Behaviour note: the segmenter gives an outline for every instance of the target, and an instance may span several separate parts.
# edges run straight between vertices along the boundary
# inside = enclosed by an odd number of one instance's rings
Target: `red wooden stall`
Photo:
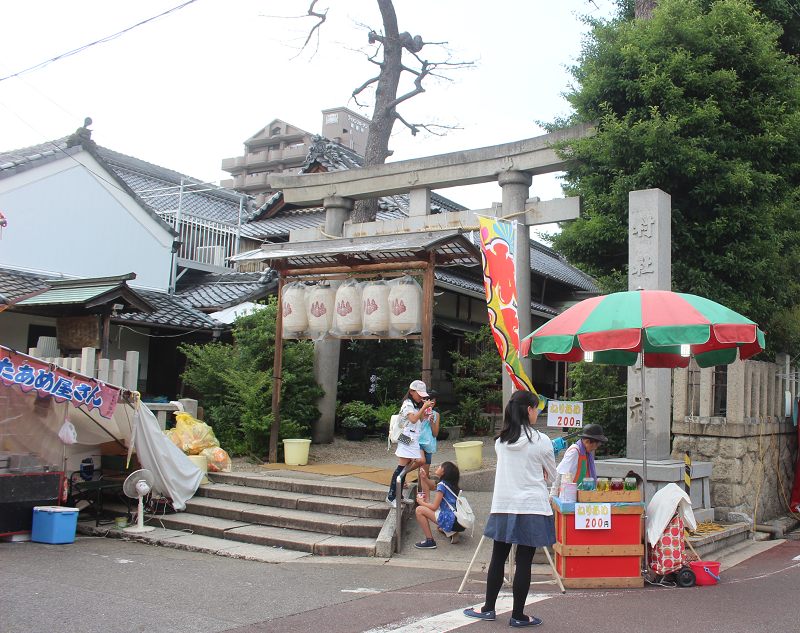
[[[615,588],[644,587],[644,580],[641,575],[641,558],[645,552],[642,537],[642,517],[645,505],[634,500],[640,495],[637,491],[578,491],[578,502],[619,503],[624,505],[611,505],[611,529],[575,529],[575,504],[564,504],[557,498],[553,500],[557,541],[554,546],[556,567],[565,588]]]

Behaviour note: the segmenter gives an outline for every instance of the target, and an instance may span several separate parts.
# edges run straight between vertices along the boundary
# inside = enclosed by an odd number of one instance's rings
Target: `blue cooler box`
[[[35,506],[33,510],[33,517],[31,537],[31,541],[42,543],[57,544],[70,543],[74,542],[75,538],[79,508],[56,506]]]

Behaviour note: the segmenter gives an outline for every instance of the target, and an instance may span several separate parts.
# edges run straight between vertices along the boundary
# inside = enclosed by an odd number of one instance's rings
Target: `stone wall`
[[[738,512],[755,518],[756,523],[763,523],[778,516],[787,514],[798,456],[798,432],[796,427],[784,418],[769,417],[742,424],[724,422],[725,418],[708,418],[706,422],[691,421],[688,417],[684,422],[673,422],[673,459],[683,459],[686,451],[690,451],[692,460],[712,462],[710,492],[716,520],[727,520],[729,512]]]
[[[726,394],[724,401],[725,417],[715,416],[715,388],[712,368],[698,370],[693,359],[690,368],[674,370],[673,382],[672,459],[683,459],[688,449],[693,461],[709,461],[712,465],[710,492],[716,520],[727,520],[729,512],[740,512],[761,523],[787,513],[798,459],[798,429],[792,424],[791,403],[797,401],[800,383],[800,373],[792,366],[787,355],[779,354],[775,363],[738,360],[727,367]],[[699,383],[690,384],[690,372],[699,372]]]

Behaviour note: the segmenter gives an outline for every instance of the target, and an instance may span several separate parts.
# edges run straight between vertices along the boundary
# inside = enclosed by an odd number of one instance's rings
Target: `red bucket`
[[[692,561],[689,564],[696,577],[696,585],[716,585],[720,577],[720,562],[702,561]]]

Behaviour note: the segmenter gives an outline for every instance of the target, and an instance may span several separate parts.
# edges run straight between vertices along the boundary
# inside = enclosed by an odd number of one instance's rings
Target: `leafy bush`
[[[200,394],[199,403],[208,413],[206,422],[212,427],[226,450],[233,455],[251,453],[262,456],[268,454],[272,421],[272,402],[273,368],[275,349],[275,321],[277,310],[276,298],[272,296],[264,308],[236,319],[233,326],[234,345],[214,343],[205,345],[183,344],[179,349],[187,356],[188,366],[182,377],[185,382]],[[286,438],[308,438],[310,426],[321,414],[313,402],[325,394],[313,376],[313,343],[309,341],[284,341],[281,383],[281,419],[278,431],[279,440]]]
[[[502,402],[502,391],[495,389],[501,378],[502,362],[494,343],[493,335],[489,326],[483,326],[479,332],[466,334],[467,343],[472,347],[476,347],[479,351],[473,358],[464,355],[458,350],[449,352],[455,364],[455,371],[451,374],[454,384],[454,391],[459,400],[456,415],[457,423],[463,425],[466,434],[487,427],[488,422],[481,415],[485,406],[498,405]]]
[[[402,398],[408,390],[408,386],[412,380],[419,378],[422,361],[422,349],[413,341],[364,339],[351,341],[342,356],[340,363],[340,381],[338,397],[342,402],[361,401],[376,407],[391,405],[396,408],[391,414],[399,413]],[[379,381],[372,381],[373,375]]]
[[[373,430],[378,421],[374,408],[370,405],[358,400],[342,405],[340,409],[340,415],[343,416],[342,422],[342,426],[346,428],[349,426],[351,428],[365,426]],[[351,418],[363,424],[344,424],[348,418]]]

